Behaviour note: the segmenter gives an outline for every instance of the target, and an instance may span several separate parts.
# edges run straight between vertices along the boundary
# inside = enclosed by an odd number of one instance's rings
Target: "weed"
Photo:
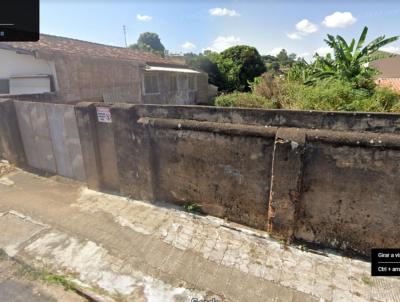
[[[54,274],[50,272],[45,269],[40,270],[36,270],[26,265],[22,265],[18,270],[17,273],[18,275],[26,278],[32,280],[39,280],[45,283],[57,285],[61,286],[66,290],[75,290],[78,286],[72,281],[66,277],[61,275]]]
[[[372,282],[373,283],[371,279],[372,278],[370,278],[367,276],[363,276],[361,279],[361,280],[365,285],[372,286]]]
[[[0,261],[3,260],[7,260],[9,258],[6,252],[2,249],[0,249]]]
[[[202,213],[201,208],[201,206],[200,205],[196,203],[188,202],[183,205],[184,210],[190,213]]]

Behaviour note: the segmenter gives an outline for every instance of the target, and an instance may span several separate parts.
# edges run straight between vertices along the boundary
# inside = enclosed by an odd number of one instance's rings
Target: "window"
[[[9,94],[9,79],[0,79],[0,94]]]
[[[175,74],[170,74],[169,81],[169,91],[172,92],[176,92],[178,90],[177,81],[177,75]]]
[[[157,94],[159,93],[159,89],[158,74],[150,73],[145,73],[144,78],[144,90],[145,94]]]
[[[51,81],[49,75],[26,75],[24,76],[14,76],[10,77],[10,94],[14,95],[31,94],[38,94],[47,93],[51,92]]]
[[[197,85],[196,76],[194,75],[188,75],[188,90],[191,91],[195,91],[197,90],[197,86],[196,83]]]

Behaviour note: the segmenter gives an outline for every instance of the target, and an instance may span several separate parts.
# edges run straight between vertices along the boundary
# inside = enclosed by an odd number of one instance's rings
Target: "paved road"
[[[47,284],[38,279],[41,274],[5,256],[3,252],[0,249],[0,301],[3,302],[85,302],[86,300],[70,291],[66,292],[63,287],[53,284]]]
[[[300,249],[294,246],[286,246],[269,238],[266,233],[252,230],[217,218],[190,214],[166,204],[150,204],[92,191],[75,182],[40,177],[21,171],[15,171],[0,178],[0,229],[5,231],[0,236],[0,247],[29,263],[40,262],[74,276],[92,287],[102,291],[115,298],[138,302],[166,302],[189,301],[195,297],[236,302],[306,302],[311,301],[400,302],[400,280],[388,278],[371,278],[369,263],[332,254],[318,254]]]
[[[7,302],[54,302],[58,301],[55,298],[44,295],[39,293],[40,292],[35,292],[33,286],[25,283],[13,280],[7,280],[0,283],[0,301]]]

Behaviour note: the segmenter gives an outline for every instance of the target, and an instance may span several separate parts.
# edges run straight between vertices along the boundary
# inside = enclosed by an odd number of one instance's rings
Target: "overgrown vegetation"
[[[339,35],[335,37],[329,35],[325,41],[332,49],[333,55],[329,54],[322,58],[317,53],[312,64],[302,60],[293,61],[293,57],[289,67],[282,76],[274,72],[269,72],[248,82],[251,93],[245,94],[232,93],[222,95],[216,98],[215,105],[220,106],[262,108],[318,110],[353,111],[396,112],[400,112],[400,94],[389,87],[378,87],[375,82],[377,72],[369,66],[369,62],[389,55],[378,51],[380,48],[399,39],[399,36],[387,38],[381,36],[364,46],[368,30],[366,26],[357,42],[354,38],[349,44]]]
[[[240,107],[257,108],[274,109],[275,107],[273,103],[268,99],[260,95],[250,93],[242,92],[235,92],[228,94],[224,94],[217,97],[215,103],[217,106],[230,107]]]
[[[202,55],[190,54],[186,55],[186,61],[189,66],[207,72],[209,76],[210,83],[218,86],[220,91],[229,92],[237,91],[242,92],[251,91],[248,82],[263,74],[266,70],[264,62],[261,56],[258,52],[256,48],[243,45],[231,47],[220,53],[207,51]]]

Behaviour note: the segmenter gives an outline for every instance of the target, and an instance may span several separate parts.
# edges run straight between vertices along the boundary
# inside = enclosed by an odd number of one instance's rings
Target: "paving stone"
[[[109,255],[104,259],[116,259],[110,266],[113,270],[128,275],[136,271],[168,283],[177,285],[181,283],[191,284],[201,291],[211,291],[223,295],[229,300],[242,302],[252,297],[254,302],[261,297],[265,299],[259,301],[317,301],[321,299],[336,301],[354,301],[400,302],[400,280],[396,278],[372,278],[373,282],[369,285],[362,281],[363,276],[370,276],[369,262],[352,259],[331,253],[320,254],[302,250],[294,246],[285,246],[269,237],[265,232],[254,230],[213,217],[192,215],[172,207],[167,208],[161,204],[150,204],[125,198],[92,191],[75,184],[63,184],[23,172],[14,173],[9,178],[18,190],[4,186],[0,187],[0,212],[6,212],[10,209],[26,214],[52,228],[62,230],[82,240],[88,240],[102,247]],[[24,237],[15,246],[18,251],[32,238],[30,230],[22,231]],[[15,226],[7,231],[17,234],[21,228]]]

